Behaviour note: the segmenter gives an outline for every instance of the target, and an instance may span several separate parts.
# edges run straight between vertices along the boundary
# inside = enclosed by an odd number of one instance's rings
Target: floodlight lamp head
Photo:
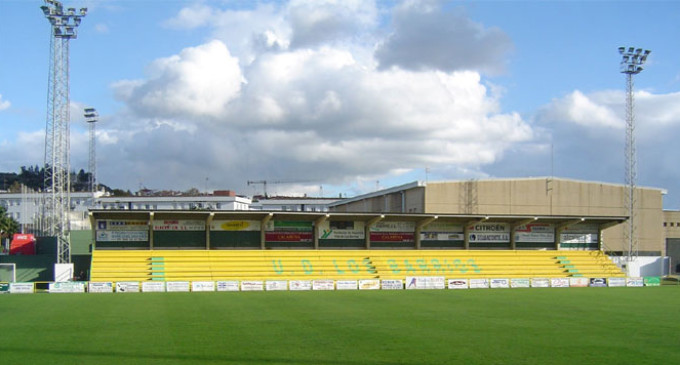
[[[68,15],[75,15],[75,10],[77,9],[73,8],[68,8]]]
[[[622,54],[625,52],[625,47],[619,47],[618,49],[621,55]]]
[[[81,16],[85,16],[87,13],[88,9],[86,8],[81,8],[80,10],[80,14]]]
[[[628,51],[629,53],[633,53],[634,51],[634,47],[629,47]]]

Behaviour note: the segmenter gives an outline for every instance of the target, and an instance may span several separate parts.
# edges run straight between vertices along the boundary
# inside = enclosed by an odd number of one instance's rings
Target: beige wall
[[[426,186],[410,187],[403,190],[382,195],[378,193],[360,200],[339,205],[331,210],[337,212],[368,212],[405,213],[507,215],[538,215],[596,217],[624,217],[628,215],[625,205],[626,186],[564,179],[539,178],[533,179],[519,179],[443,182],[428,182]],[[665,244],[666,232],[663,227],[664,217],[661,189],[640,188],[636,190],[638,212],[636,216],[639,254],[665,252]],[[603,241],[607,249],[613,251],[628,251],[628,243],[624,242],[624,232],[627,222],[607,229],[603,231]],[[680,227],[676,223],[675,231],[680,238]],[[677,217],[676,222],[680,222],[680,211]]]
[[[628,216],[624,203],[626,190],[625,185],[619,185],[558,179],[517,179],[430,183],[426,186],[425,213],[513,215],[594,216]],[[638,210],[636,218],[637,224],[638,250],[642,252],[665,252],[665,233],[662,228],[663,216],[662,203],[662,191],[657,189],[638,188],[636,198]],[[626,251],[628,246],[624,241],[624,231],[626,223],[606,229],[603,233],[603,241],[609,250],[618,251]]]
[[[670,238],[679,239],[680,237],[680,211],[663,211],[663,225],[665,233],[666,238]]]

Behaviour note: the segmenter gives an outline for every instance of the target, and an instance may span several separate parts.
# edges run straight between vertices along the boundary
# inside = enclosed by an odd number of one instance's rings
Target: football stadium
[[[149,210],[130,205],[125,209],[91,209],[88,215],[92,228],[73,235],[72,264],[66,271],[53,259],[55,240],[39,237],[34,255],[3,256],[4,264],[13,257],[15,281],[1,284],[0,304],[12,314],[2,325],[6,330],[0,350],[7,361],[38,363],[88,363],[381,364],[464,363],[476,364],[659,363],[678,360],[675,299],[679,288],[667,275],[644,276],[652,259],[666,256],[660,189],[638,188],[648,215],[638,229],[640,242],[636,260],[627,260],[627,247],[622,234],[627,220],[621,204],[625,186],[558,179],[513,179],[426,183],[416,182],[330,203],[326,212],[282,211]]]

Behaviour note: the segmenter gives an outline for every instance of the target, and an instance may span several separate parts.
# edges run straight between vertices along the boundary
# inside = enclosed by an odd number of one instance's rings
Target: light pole
[[[619,52],[622,56],[621,67],[621,73],[626,74],[626,129],[625,154],[626,165],[625,166],[625,182],[627,186],[625,200],[626,207],[629,218],[624,233],[624,237],[628,245],[627,259],[628,263],[628,270],[630,270],[630,263],[638,257],[638,244],[636,234],[636,198],[637,162],[634,131],[635,131],[634,117],[634,87],[633,76],[640,73],[643,69],[642,67],[651,51],[640,48],[628,47],[619,47]]]
[[[97,190],[96,185],[96,125],[99,116],[95,108],[84,108],[84,114],[85,120],[89,126],[89,164],[88,169],[90,174],[89,179],[89,184],[90,192],[94,194]]]
[[[87,12],[87,8],[81,8],[77,14],[75,8],[65,9],[60,1],[52,0],[44,0],[45,4],[41,8],[50,25],[51,34],[50,41],[50,66],[48,80],[48,97],[45,148],[45,175],[44,179],[45,197],[45,202],[43,215],[47,224],[47,235],[57,236],[57,263],[71,263],[69,230],[70,192],[70,143],[69,82],[69,41],[77,36],[76,29]]]

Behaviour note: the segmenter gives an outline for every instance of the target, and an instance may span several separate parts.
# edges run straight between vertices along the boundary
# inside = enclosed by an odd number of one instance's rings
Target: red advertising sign
[[[10,255],[36,255],[35,248],[36,239],[33,234],[14,234],[12,240],[10,244]]]
[[[373,242],[414,242],[414,233],[410,232],[370,232],[370,240]]]
[[[312,232],[291,232],[275,231],[273,232],[266,232],[265,237],[266,241],[271,242],[312,242],[313,240]]]

